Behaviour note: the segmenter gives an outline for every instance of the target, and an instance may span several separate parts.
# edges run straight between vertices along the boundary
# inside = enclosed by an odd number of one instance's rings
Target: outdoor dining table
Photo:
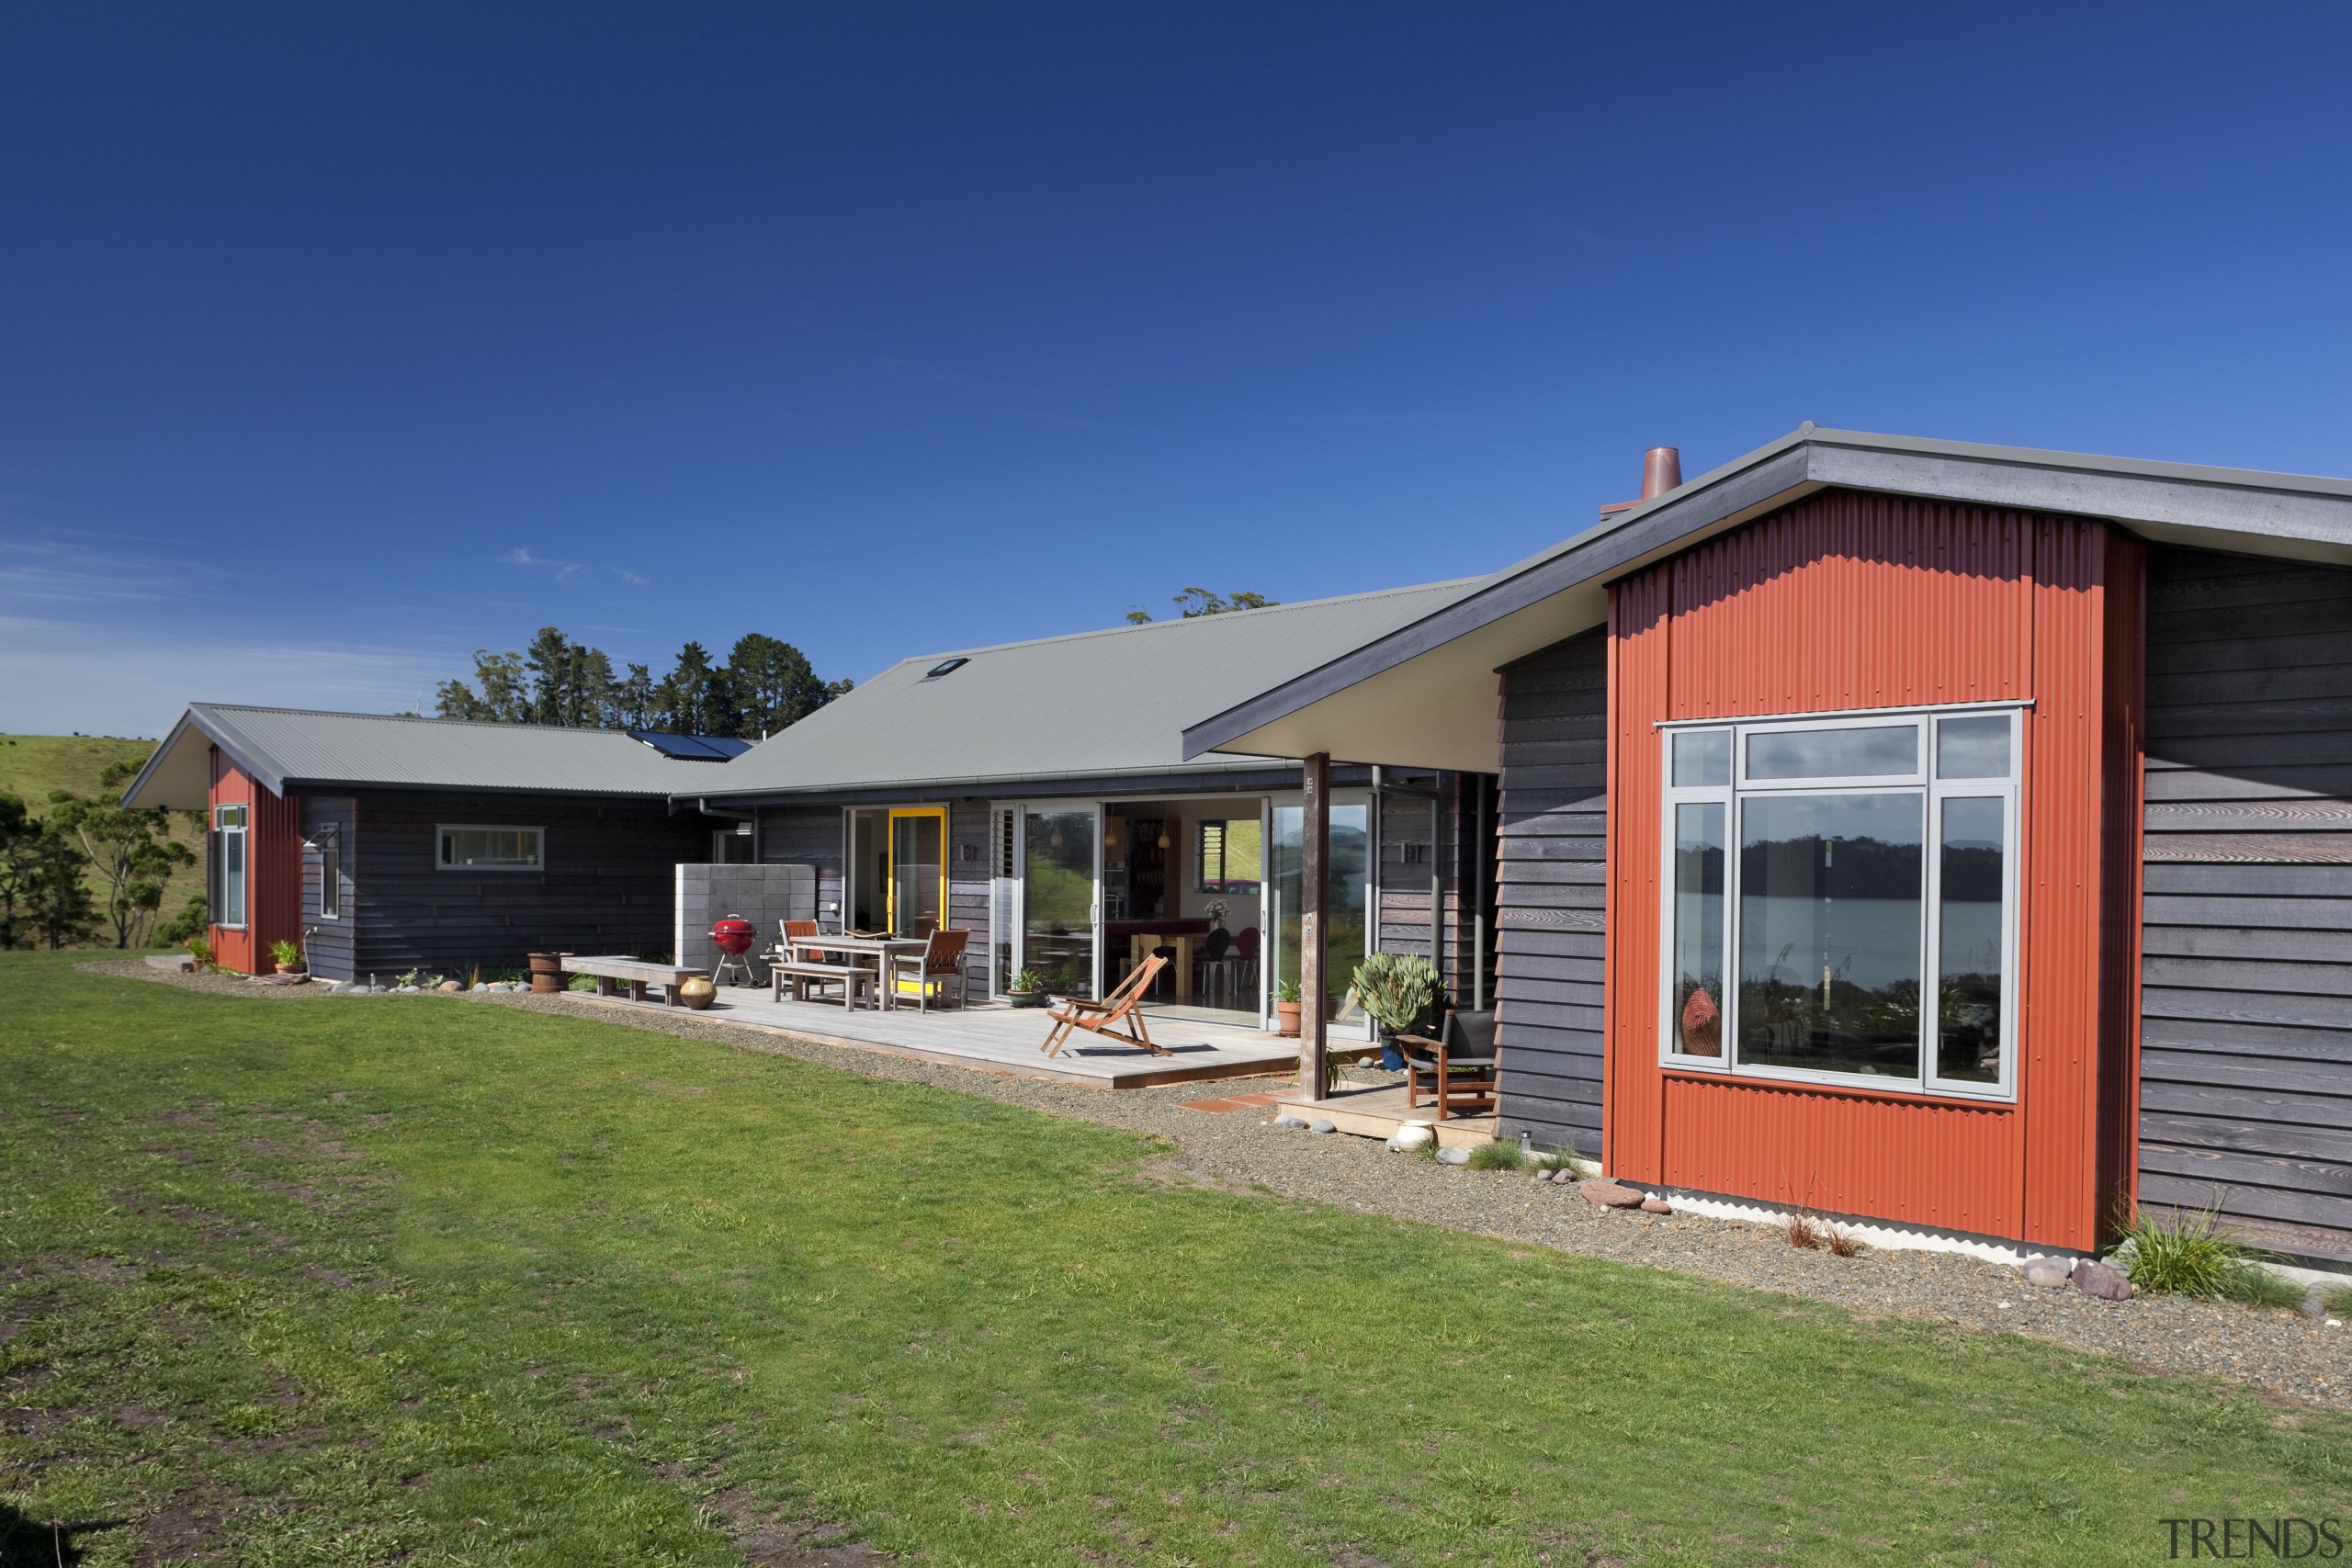
[[[783,943],[796,961],[808,952],[841,955],[835,962],[862,964],[869,958],[876,973],[877,1007],[883,1010],[892,1010],[894,1004],[889,971],[891,955],[905,953],[922,953],[928,948],[928,938],[835,933],[792,939]]]

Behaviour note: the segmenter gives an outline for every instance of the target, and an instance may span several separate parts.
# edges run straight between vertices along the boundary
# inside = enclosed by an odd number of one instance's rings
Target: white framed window
[[[1245,818],[1199,819],[1195,824],[1196,891],[1206,893],[1258,894],[1263,879],[1262,824],[1257,817]]]
[[[213,809],[213,881],[217,895],[214,903],[214,925],[230,929],[243,929],[247,922],[248,857],[248,807],[241,805],[217,805]]]
[[[338,824],[330,823],[323,826],[316,836],[320,860],[320,895],[318,911],[321,919],[338,919],[342,917],[340,874],[340,829]]]
[[[438,869],[445,871],[475,872],[528,872],[543,869],[544,831],[543,828],[494,825],[439,825],[436,829]]]
[[[2002,1100],[2014,1098],[2021,704],[1663,725],[1661,1060],[1670,1067]]]

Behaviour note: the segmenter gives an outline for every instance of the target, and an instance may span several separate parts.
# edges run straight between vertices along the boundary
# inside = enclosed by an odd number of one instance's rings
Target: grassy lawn
[[[782,1530],[729,1540],[763,1513],[853,1525],[874,1548],[923,1562],[1304,1563],[1555,1562],[2149,1562],[2164,1556],[2165,1516],[2342,1516],[2352,1490],[2352,1424],[2008,1337],[1977,1337],[1159,1177],[1148,1139],[779,1058],[480,1004],[404,998],[243,1000],[74,974],[57,954],[0,956],[0,1528],[17,1561],[48,1562],[52,1523],[131,1522],[76,1537],[88,1563],[130,1562],[147,1534],[193,1558],[268,1563],[786,1563]]]

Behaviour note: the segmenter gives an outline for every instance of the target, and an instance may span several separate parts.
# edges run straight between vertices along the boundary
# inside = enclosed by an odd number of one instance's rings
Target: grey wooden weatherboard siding
[[[1376,951],[1428,958],[1439,968],[1442,984],[1460,1008],[1470,1008],[1480,994],[1492,995],[1492,952],[1479,944],[1476,925],[1479,884],[1476,856],[1492,856],[1491,817],[1484,821],[1487,843],[1481,850],[1478,804],[1488,784],[1487,775],[1445,773],[1422,775],[1393,774],[1380,799],[1379,926]],[[1487,965],[1487,987],[1478,987],[1473,965],[1483,957]],[[1438,951],[1432,954],[1432,883],[1439,899],[1435,926]]]
[[[2150,551],[2140,1183],[2145,1203],[2222,1208],[2250,1238],[2306,1255],[2352,1259],[2352,571],[2259,558],[2158,547]]]
[[[322,855],[314,847],[303,850],[301,922],[307,933],[306,947],[311,972],[324,978],[347,981],[353,978],[356,946],[356,909],[354,897],[355,801],[349,796],[316,796],[305,795],[299,798],[300,830],[306,844],[317,844],[331,828],[339,833],[341,902],[339,918],[330,920],[322,917]]]
[[[1555,645],[1507,666],[1502,673],[1501,758],[1496,935],[1502,1068],[1501,1134],[1507,1139],[1527,1133],[1538,1145],[1572,1148],[1596,1157],[1600,1145],[1603,1018],[1607,700],[1607,646],[1598,630]]]
[[[362,794],[356,803],[356,829],[345,844],[345,870],[355,895],[356,973],[386,978],[416,968],[462,976],[472,968],[520,968],[531,951],[666,955],[672,947],[675,863],[707,859],[709,822],[696,814],[671,815],[664,802],[600,802],[583,797],[438,792]],[[546,864],[538,872],[443,872],[436,863],[439,824],[544,827]]]

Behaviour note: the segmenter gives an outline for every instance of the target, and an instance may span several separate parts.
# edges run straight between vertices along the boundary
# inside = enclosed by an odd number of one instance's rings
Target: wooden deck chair
[[[1151,1041],[1138,1004],[1169,960],[1154,953],[1136,968],[1104,999],[1067,998],[1048,1012],[1055,1024],[1041,1050],[1048,1056],[1056,1055],[1075,1031],[1081,1030],[1135,1045],[1161,1056],[1173,1055]],[[1129,1021],[1129,1030],[1116,1027],[1124,1021]]]

